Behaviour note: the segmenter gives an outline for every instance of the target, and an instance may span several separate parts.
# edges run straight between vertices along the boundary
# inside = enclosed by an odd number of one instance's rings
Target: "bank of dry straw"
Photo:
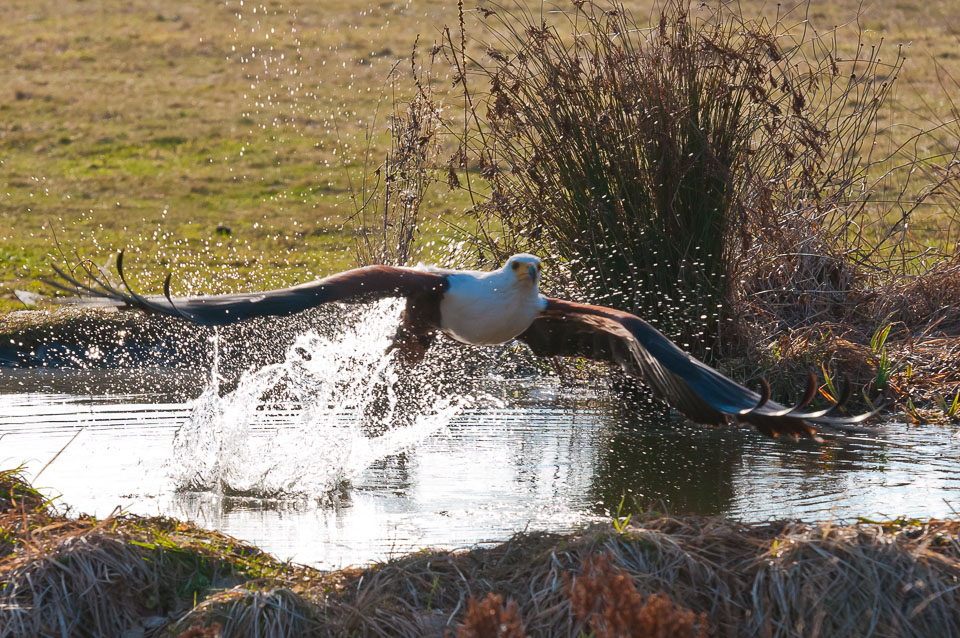
[[[99,521],[88,517],[68,518],[56,513],[14,471],[0,474],[0,636],[120,635],[167,636],[506,636],[719,636],[956,636],[960,628],[960,520],[868,522],[845,524],[787,522],[743,523],[718,518],[657,516],[637,517],[624,532],[603,524],[568,535],[526,533],[491,547],[458,552],[425,551],[366,568],[326,572],[280,562],[237,540],[175,521],[118,515]]]

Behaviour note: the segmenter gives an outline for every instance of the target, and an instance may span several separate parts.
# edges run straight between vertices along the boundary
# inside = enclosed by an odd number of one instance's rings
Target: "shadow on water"
[[[682,514],[721,514],[748,513],[755,518],[775,515],[783,509],[768,507],[782,495],[782,503],[829,504],[830,499],[857,495],[856,482],[851,486],[851,475],[886,485],[881,478],[887,473],[891,446],[903,462],[916,463],[912,442],[863,436],[825,435],[825,443],[767,438],[749,429],[730,427],[705,428],[685,421],[651,398],[643,388],[632,387],[610,399],[603,414],[605,437],[590,488],[596,514],[603,515],[615,511],[625,495],[627,511],[653,510]],[[934,438],[945,440],[941,431]]]
[[[598,515],[614,511],[624,496],[627,508],[705,514],[719,514],[729,509],[735,493],[734,480],[736,470],[741,466],[745,443],[744,437],[732,432],[703,434],[700,428],[690,427],[659,405],[643,401],[625,405],[612,405],[605,415],[607,438],[590,488]]]
[[[97,397],[98,402],[110,401],[110,397],[116,397],[120,400],[129,401],[132,396],[149,396],[152,401],[185,401],[199,396],[209,379],[209,370],[205,368],[196,370],[140,369],[135,371],[115,369],[58,369],[28,368],[0,370],[0,395],[5,395],[9,401],[12,396],[36,393],[57,394],[79,398],[85,396]]]

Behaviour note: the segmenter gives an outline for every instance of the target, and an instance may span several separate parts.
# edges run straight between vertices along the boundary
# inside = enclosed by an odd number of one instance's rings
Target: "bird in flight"
[[[104,276],[84,265],[88,283],[54,266],[62,281],[50,282],[65,292],[78,292],[83,299],[177,317],[198,324],[219,327],[257,317],[290,315],[325,303],[366,301],[389,297],[402,297],[407,300],[392,347],[408,366],[420,361],[439,332],[460,343],[477,346],[503,344],[515,339],[528,345],[535,355],[585,358],[619,365],[626,373],[640,379],[654,394],[695,422],[718,426],[732,421],[752,425],[765,435],[817,438],[818,427],[847,431],[876,412],[849,417],[831,416],[831,412],[849,397],[849,390],[828,410],[805,411],[816,394],[816,378],[808,372],[807,387],[796,405],[788,407],[771,400],[769,385],[763,380],[761,393],[754,392],[689,355],[648,323],[633,314],[611,308],[545,297],[539,291],[542,263],[538,256],[522,253],[511,256],[501,268],[493,271],[451,270],[427,267],[364,266],[293,287],[259,292],[183,297],[170,296],[170,275],[165,279],[163,295],[143,296],[132,289],[124,276],[122,250],[115,263],[123,288],[111,285]]]

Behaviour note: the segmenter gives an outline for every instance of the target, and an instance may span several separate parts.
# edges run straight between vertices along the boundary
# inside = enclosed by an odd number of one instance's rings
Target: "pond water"
[[[951,516],[960,508],[960,437],[956,428],[887,423],[869,437],[831,437],[823,444],[770,440],[748,430],[702,428],[621,408],[608,392],[562,384],[552,376],[498,376],[486,371],[460,375],[469,382],[471,401],[448,401],[413,384],[421,419],[393,412],[403,422],[389,428],[369,428],[371,401],[344,402],[330,394],[298,395],[297,385],[325,384],[318,371],[351,367],[355,378],[337,377],[332,393],[369,394],[356,370],[394,380],[389,366],[372,371],[337,357],[360,356],[355,346],[334,346],[313,336],[293,348],[287,361],[249,374],[230,393],[208,380],[208,371],[0,370],[0,467],[26,466],[27,473],[74,511],[106,516],[118,508],[141,515],[173,515],[254,543],[278,557],[328,568],[367,563],[425,547],[457,548],[501,540],[524,529],[566,531],[594,520],[608,519],[625,493],[628,511],[642,507],[675,513],[720,514],[745,520],[800,518],[807,520]]]

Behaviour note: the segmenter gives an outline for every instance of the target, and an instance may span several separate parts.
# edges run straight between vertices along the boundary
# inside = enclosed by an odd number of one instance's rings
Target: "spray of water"
[[[444,428],[457,413],[475,403],[476,395],[452,392],[442,384],[424,383],[424,375],[431,375],[429,362],[410,371],[385,352],[398,322],[400,302],[385,300],[366,307],[345,319],[338,334],[326,337],[311,331],[299,336],[287,351],[285,361],[245,373],[234,391],[221,397],[215,363],[211,381],[193,406],[192,413],[175,438],[171,472],[176,485],[183,490],[198,490],[269,497],[306,496],[322,498],[374,461],[402,451]]]

